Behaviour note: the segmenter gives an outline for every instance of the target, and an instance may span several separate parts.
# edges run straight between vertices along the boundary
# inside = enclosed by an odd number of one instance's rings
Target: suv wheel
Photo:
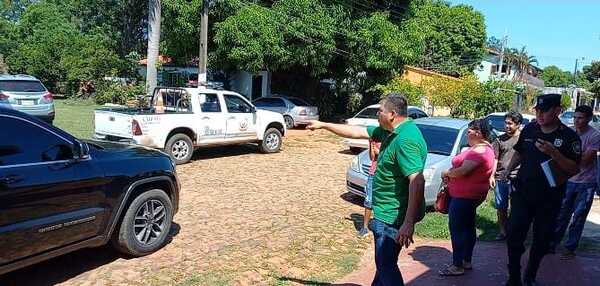
[[[282,144],[282,136],[280,132],[280,131],[275,128],[270,128],[265,132],[263,140],[259,143],[259,145],[260,151],[264,153],[274,153],[279,152]]]
[[[129,206],[117,230],[113,236],[112,242],[117,250],[128,255],[137,256],[143,256],[151,253],[162,247],[169,233],[172,221],[173,211],[170,199],[164,191],[156,189],[145,192],[136,197]]]
[[[287,115],[285,116],[284,117],[285,124],[287,129],[291,129],[294,128],[294,121],[292,117]]]
[[[181,134],[176,134],[171,137],[167,142],[165,147],[165,151],[169,154],[176,164],[183,164],[189,162],[193,154],[193,144],[189,136],[179,133]]]

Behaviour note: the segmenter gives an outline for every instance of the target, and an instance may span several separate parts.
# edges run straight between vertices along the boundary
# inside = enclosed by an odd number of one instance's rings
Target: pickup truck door
[[[54,249],[101,234],[106,223],[106,213],[103,172],[91,164],[94,158],[74,160],[73,147],[76,142],[50,127],[19,118],[0,115],[0,122],[4,132],[13,136],[3,136],[0,142],[0,249],[0,265],[49,250]]]
[[[226,114],[222,98],[216,93],[202,93],[198,95],[199,103],[200,124],[196,132],[198,135],[198,143],[203,144],[222,141],[225,137],[226,129],[226,120],[225,118]]]
[[[227,121],[226,126],[226,139],[257,139],[257,129],[256,125],[257,119],[255,109],[249,102],[240,95],[234,94],[224,93],[223,96],[227,111],[226,117]]]

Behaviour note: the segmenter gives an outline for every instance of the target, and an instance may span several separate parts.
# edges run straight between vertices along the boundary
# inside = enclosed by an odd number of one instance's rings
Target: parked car
[[[573,110],[568,110],[564,112],[559,116],[559,117],[562,123],[568,126],[573,127],[574,125],[574,115],[575,111]],[[600,128],[600,116],[596,114],[593,114],[592,119],[589,124],[593,127],[597,129]]]
[[[271,111],[281,113],[284,117],[285,122],[288,129],[307,124],[309,120],[319,120],[318,108],[308,103],[304,100],[299,98],[282,96],[275,94],[269,97],[262,97],[252,101],[257,108]]]
[[[149,254],[161,248],[167,241],[174,214],[178,211],[179,199],[179,184],[174,163],[166,153],[147,148],[106,142],[80,140],[61,130],[38,119],[18,111],[0,108],[0,124],[9,136],[3,136],[0,144],[0,274],[83,248],[100,246],[110,242],[119,251],[132,256],[141,256]]]
[[[562,123],[568,126],[573,126],[574,124],[573,122],[574,110],[566,110],[568,111],[564,111],[559,117]]]
[[[163,150],[172,157],[177,164],[187,163],[191,158],[195,149],[200,147],[253,143],[258,143],[259,149],[264,153],[272,153],[279,152],[282,145],[282,139],[286,132],[284,117],[280,114],[264,110],[258,110],[244,97],[234,92],[203,87],[199,88],[161,88],[156,89],[149,108],[138,108],[106,107],[96,110],[94,114],[95,132],[94,138],[105,140],[132,143]]]
[[[55,117],[55,110],[53,96],[37,78],[27,75],[0,75],[0,107],[8,108],[18,110],[37,117],[51,124]]]
[[[414,120],[423,135],[427,145],[428,151],[424,172],[425,182],[425,199],[426,205],[430,206],[434,204],[437,194],[441,187],[441,172],[451,167],[451,161],[454,156],[460,152],[462,148],[468,147],[467,136],[467,126],[470,121],[462,119],[447,118],[441,117],[425,117]],[[367,149],[354,157],[347,171],[346,179],[348,192],[364,197],[368,171],[371,165]]]
[[[350,125],[369,126],[379,126],[377,113],[381,104],[375,104],[366,107],[360,111],[353,117],[346,120],[345,122]],[[368,147],[368,140],[358,139],[344,139],[343,143],[348,146],[352,153],[356,153],[360,152]],[[408,106],[407,108],[408,116],[413,119],[428,117],[428,115],[421,109],[415,106]]]
[[[500,134],[503,134],[505,129],[504,124],[506,112],[496,112],[490,114],[486,116],[486,118],[488,122],[494,130]],[[522,114],[523,120],[521,125],[521,129],[522,128],[529,123],[535,121],[535,117],[534,115],[526,114]]]

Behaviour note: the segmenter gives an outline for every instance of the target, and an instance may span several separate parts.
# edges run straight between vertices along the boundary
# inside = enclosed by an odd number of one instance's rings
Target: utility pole
[[[505,34],[502,40],[499,64],[499,74],[502,78],[502,68],[504,61],[504,53],[505,47],[507,43],[508,36],[506,31],[505,30]],[[507,70],[508,72],[508,69]]]
[[[198,82],[198,86],[206,85],[207,81],[207,60],[208,62],[207,54],[208,46],[207,48],[208,40],[208,18],[209,4],[209,0],[203,0],[202,7],[201,19],[200,36],[200,50],[199,59],[198,66],[199,64]]]
[[[576,77],[578,69],[578,62],[581,58],[582,61],[586,59],[583,57],[580,58],[576,58],[575,64],[575,68],[574,70],[572,83],[573,89],[572,96],[572,100],[574,99],[576,108],[579,104],[579,98],[577,90],[576,79]]]

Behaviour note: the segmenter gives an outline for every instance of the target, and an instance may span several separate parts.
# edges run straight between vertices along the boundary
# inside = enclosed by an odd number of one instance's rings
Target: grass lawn
[[[54,125],[62,129],[79,138],[91,138],[93,134],[93,110],[100,107],[92,101],[60,99],[55,100],[55,108],[56,116],[54,121]]]
[[[492,240],[497,236],[498,232],[496,210],[493,205],[494,196],[493,192],[490,192],[485,202],[484,202],[478,207],[476,221],[477,233],[479,240]],[[432,211],[426,214],[424,220],[417,224],[415,232],[417,236],[428,238],[443,239],[450,239],[450,236],[448,226],[448,215],[435,212]]]

